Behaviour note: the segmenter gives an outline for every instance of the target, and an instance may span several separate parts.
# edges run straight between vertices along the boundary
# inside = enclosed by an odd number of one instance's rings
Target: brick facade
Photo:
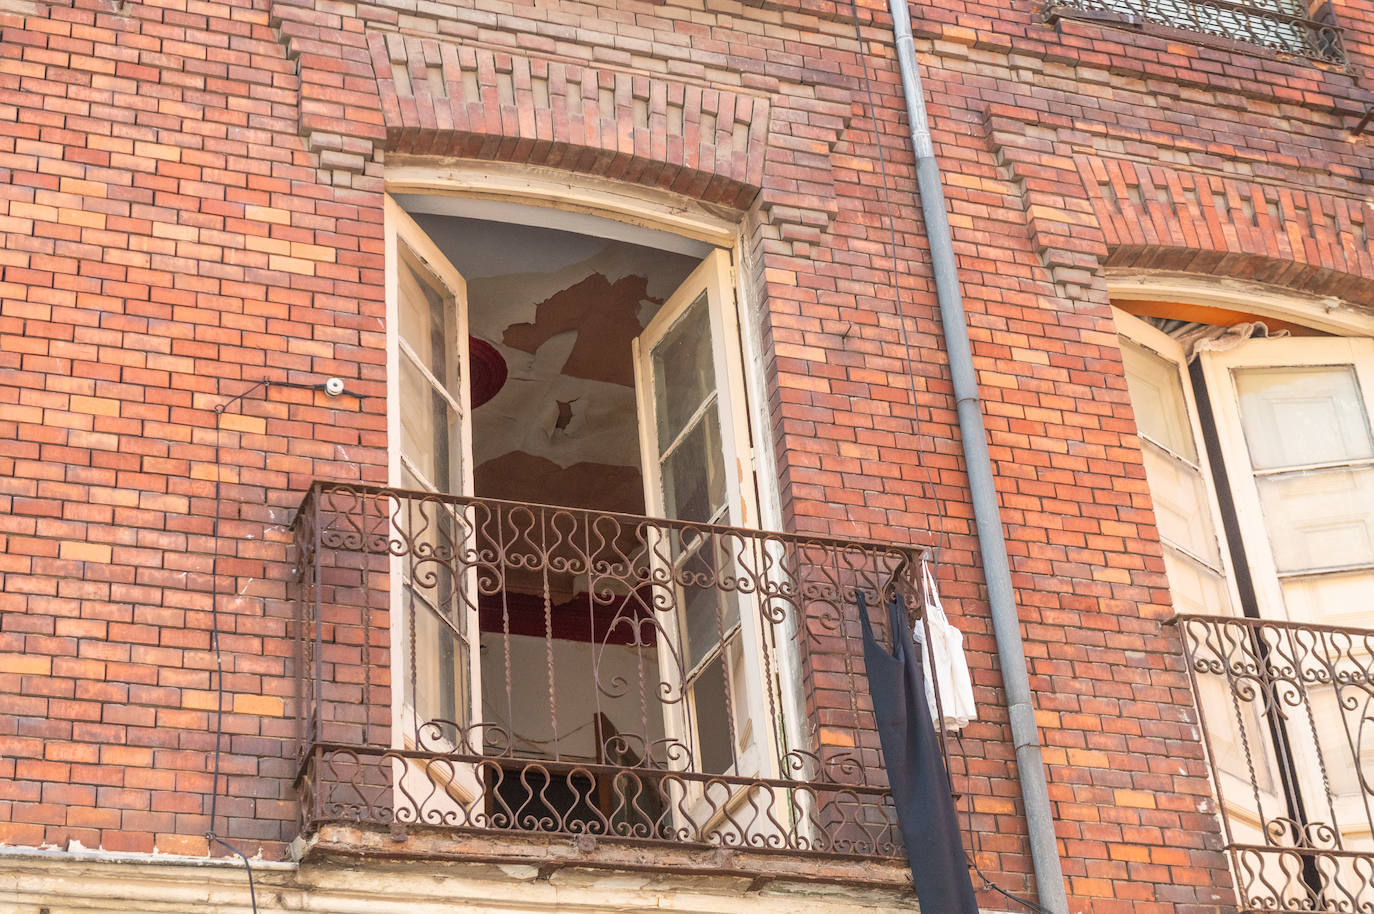
[[[80,0],[0,5],[0,740],[0,843],[205,855],[214,705],[210,594],[218,585],[228,693],[223,836],[278,859],[295,833],[290,515],[311,479],[386,482],[383,193],[388,157],[453,156],[592,176],[672,191],[737,214],[744,230],[784,520],[794,530],[926,544],[947,533],[941,574],[947,605],[967,634],[983,720],[969,727],[954,760],[979,865],[1010,892],[1033,893],[1015,770],[977,555],[889,24],[882,4],[849,5],[832,3],[576,3]],[[1044,17],[1030,5],[962,2],[916,6],[914,26],[945,180],[1073,911],[1199,914],[1230,908],[1230,889],[1187,681],[1170,615],[1167,587],[1109,307],[1111,269],[1149,269],[1232,277],[1373,306],[1374,139],[1348,132],[1374,98],[1352,75],[1224,41]],[[1365,75],[1374,46],[1374,2],[1337,0],[1353,74]],[[314,381],[340,375],[359,399],[274,387],[219,416],[214,409],[262,378]],[[897,231],[907,351],[890,287],[889,221]],[[885,149],[886,195],[872,139],[876,121]],[[872,76],[878,117],[869,117],[861,67]]]

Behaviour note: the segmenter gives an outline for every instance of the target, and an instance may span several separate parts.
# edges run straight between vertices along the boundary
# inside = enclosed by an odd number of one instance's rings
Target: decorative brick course
[[[985,126],[1006,174],[1023,197],[1032,243],[1055,280],[1081,284],[1105,266],[1126,266],[1239,278],[1362,304],[1374,303],[1368,277],[1374,273],[1374,257],[1366,199],[1339,180],[1323,180],[1317,170],[1293,162],[1285,169],[1236,157],[1229,162],[1230,170],[1262,178],[1249,180],[1213,169],[1156,164],[1102,153],[1095,144],[1120,138],[1106,128],[1073,129],[1066,118],[1051,116],[1039,120],[1033,129],[1054,139],[1054,153],[1047,155],[1045,145],[1024,143],[1031,125],[1000,106],[992,106]],[[1171,145],[1168,150],[1178,159],[1215,163],[1215,158],[1196,149]]]
[[[371,33],[367,40],[381,93],[389,150],[415,154],[450,155],[542,165],[659,187],[694,198],[742,209],[750,204],[761,185],[769,122],[767,98],[710,89],[673,80],[593,68],[393,33]]]

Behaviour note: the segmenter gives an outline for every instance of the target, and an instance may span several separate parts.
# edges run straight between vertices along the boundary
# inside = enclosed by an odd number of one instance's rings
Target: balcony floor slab
[[[383,827],[325,824],[315,834],[293,843],[293,854],[304,864],[331,861],[424,861],[497,867],[511,878],[571,885],[604,879],[610,872],[646,888],[667,888],[689,878],[694,888],[707,886],[730,895],[789,894],[801,893],[822,898],[832,896],[839,902],[855,902],[856,890],[876,903],[891,903],[908,912],[916,905],[905,861],[828,855],[763,852],[728,848],[711,849],[551,835],[508,835],[460,832],[434,827],[414,827],[395,833]]]

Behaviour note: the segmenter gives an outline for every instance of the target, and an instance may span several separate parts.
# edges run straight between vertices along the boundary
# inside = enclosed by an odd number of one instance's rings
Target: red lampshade
[[[475,409],[490,400],[503,386],[507,380],[508,370],[505,360],[491,344],[475,337],[469,337],[471,376],[470,382],[471,408]]]

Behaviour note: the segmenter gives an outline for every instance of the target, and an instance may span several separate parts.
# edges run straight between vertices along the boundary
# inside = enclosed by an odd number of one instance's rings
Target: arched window
[[[1355,319],[1345,328],[1313,326],[1299,309],[1278,317],[1272,305],[1262,311],[1161,302],[1128,299],[1116,312],[1125,367],[1177,610],[1219,614],[1249,612],[1268,619],[1331,625],[1374,625],[1374,341]]]
[[[1189,617],[1182,624],[1238,888],[1245,898],[1274,897],[1297,904],[1305,898],[1339,899],[1362,881],[1374,833],[1374,740],[1367,728],[1374,705],[1374,638],[1347,629],[1374,629],[1374,321],[1347,308],[1266,294],[1255,297],[1215,295],[1116,299],[1122,357],[1175,610]]]
[[[778,777],[777,675],[767,673],[762,659],[776,648],[744,590],[720,586],[744,555],[723,528],[758,526],[758,496],[732,250],[527,207],[494,208],[412,196],[387,200],[387,226],[393,485],[417,492],[415,516],[400,523],[427,541],[411,545],[419,560],[399,562],[402,588],[396,601],[397,733],[407,749],[423,743],[471,760],[443,778],[458,803],[476,803],[485,792],[493,809],[538,807],[563,828],[578,817],[633,831],[633,816],[666,819],[668,797],[637,793],[629,814],[617,780],[590,773],[596,766],[634,766],[745,778]],[[465,549],[492,553],[454,575],[422,557]],[[714,801],[690,780],[672,801],[705,822]],[[495,745],[500,762],[478,760]],[[536,785],[529,760],[541,761]]]

